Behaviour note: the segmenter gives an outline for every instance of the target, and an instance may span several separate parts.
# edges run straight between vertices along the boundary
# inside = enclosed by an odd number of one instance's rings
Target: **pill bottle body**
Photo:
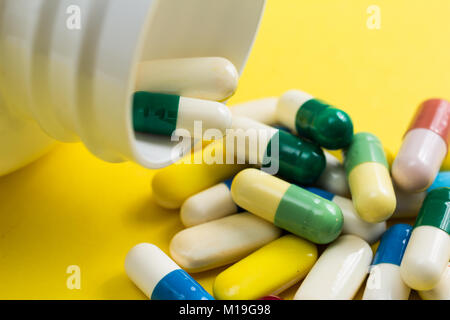
[[[108,162],[134,161],[147,168],[160,168],[173,163],[189,150],[188,144],[168,137],[138,134],[133,131],[131,117],[131,99],[135,86],[137,67],[141,61],[190,57],[220,56],[230,60],[238,70],[242,71],[253,43],[266,0],[252,1],[250,5],[238,0],[218,1],[135,0],[131,3],[119,0],[63,0],[59,1],[43,0],[4,0],[0,5],[0,100],[0,176],[9,173],[33,161],[48,150],[55,141],[70,142],[82,141],[93,154]]]

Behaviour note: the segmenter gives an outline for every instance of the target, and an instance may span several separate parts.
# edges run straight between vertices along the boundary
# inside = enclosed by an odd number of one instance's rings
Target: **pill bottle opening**
[[[178,141],[171,141],[171,137],[135,132],[132,123],[132,96],[134,92],[138,64],[143,61],[162,59],[198,57],[223,57],[231,61],[241,73],[250,52],[265,5],[265,0],[248,1],[234,0],[223,1],[219,0],[206,1],[202,0],[181,1],[173,0],[156,0],[151,3],[144,29],[139,38],[137,49],[132,64],[132,69],[129,82],[125,116],[128,138],[132,160],[148,168],[160,168],[175,162],[190,150],[195,141],[191,143],[182,142],[183,137]]]

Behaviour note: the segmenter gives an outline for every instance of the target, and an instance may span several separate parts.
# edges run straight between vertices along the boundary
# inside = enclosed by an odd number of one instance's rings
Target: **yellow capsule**
[[[349,175],[349,185],[351,190],[358,190],[351,193],[355,207],[362,219],[368,222],[375,223],[387,220],[392,214],[396,207],[396,199],[389,173],[387,169],[381,164],[373,162],[368,162],[360,165],[354,168]]]
[[[236,164],[235,160],[233,164],[226,164],[226,148],[223,140],[218,140],[206,146],[203,150],[199,150],[185,157],[178,162],[157,172],[154,176],[152,182],[152,191],[154,200],[161,206],[165,208],[172,209],[180,208],[182,204],[186,199],[195,194],[229,178],[250,165]],[[223,161],[215,161],[220,159]]]
[[[213,290],[215,298],[221,300],[249,300],[258,299],[265,296],[273,294],[275,295],[290,287],[304,278],[317,260],[317,249],[315,245],[305,240],[292,235],[286,235],[274,241],[258,250],[219,274],[215,280]]]

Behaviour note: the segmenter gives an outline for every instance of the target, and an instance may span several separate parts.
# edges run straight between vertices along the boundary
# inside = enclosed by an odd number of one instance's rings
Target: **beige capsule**
[[[211,269],[232,263],[246,256],[257,249],[281,236],[281,230],[270,223],[249,213],[240,213],[195,226],[181,231],[174,236],[170,244],[170,253],[172,258],[184,269],[188,272],[199,272]]]

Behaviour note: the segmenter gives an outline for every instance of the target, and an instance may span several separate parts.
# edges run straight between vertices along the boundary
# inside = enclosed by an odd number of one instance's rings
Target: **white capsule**
[[[219,57],[202,57],[200,58],[192,58],[170,59],[145,61],[139,64],[136,82],[136,91],[146,91],[157,92],[180,95],[190,97],[210,100],[221,101],[231,96],[236,90],[239,75],[235,67],[229,60]]]
[[[408,192],[419,192],[424,190],[430,186],[436,177],[447,152],[447,147],[446,143],[442,137],[436,133],[430,130],[421,128],[417,128],[408,132],[405,137],[399,152],[394,161],[392,167],[392,175],[395,182],[400,188]]]
[[[406,284],[413,289],[423,291],[432,289],[439,281],[450,259],[450,237],[448,233],[434,226],[422,225],[414,228],[403,258],[400,269],[402,277]]]
[[[189,227],[193,226],[224,217],[238,212],[238,207],[234,202],[231,196],[230,188],[231,180],[227,180],[190,197],[182,204],[180,211],[181,220],[184,226]]]
[[[418,292],[420,297],[424,300],[450,300],[450,264],[448,264],[448,266],[445,271],[440,280],[436,286],[430,290],[424,291],[420,291]]]
[[[344,197],[348,197],[350,194],[346,173],[342,163],[334,156],[331,153],[324,151],[325,156],[326,160],[326,165],[325,169],[322,174],[317,181],[316,185],[325,190],[337,195]]]
[[[365,241],[358,237],[353,235],[343,235],[334,242],[324,251],[299,288],[294,297],[295,300],[349,300],[353,298],[366,277],[372,258],[372,251],[369,245]]]
[[[278,98],[274,97],[269,97],[243,103],[232,105],[230,109],[233,117],[244,117],[249,118],[262,123],[272,126],[278,124],[276,113],[276,109]]]
[[[174,236],[170,244],[170,252],[173,259],[181,266],[189,272],[198,272],[208,270],[234,262],[242,258],[271,241],[273,241],[281,235],[281,230],[270,223],[249,213],[240,213],[195,226],[181,231]]]

